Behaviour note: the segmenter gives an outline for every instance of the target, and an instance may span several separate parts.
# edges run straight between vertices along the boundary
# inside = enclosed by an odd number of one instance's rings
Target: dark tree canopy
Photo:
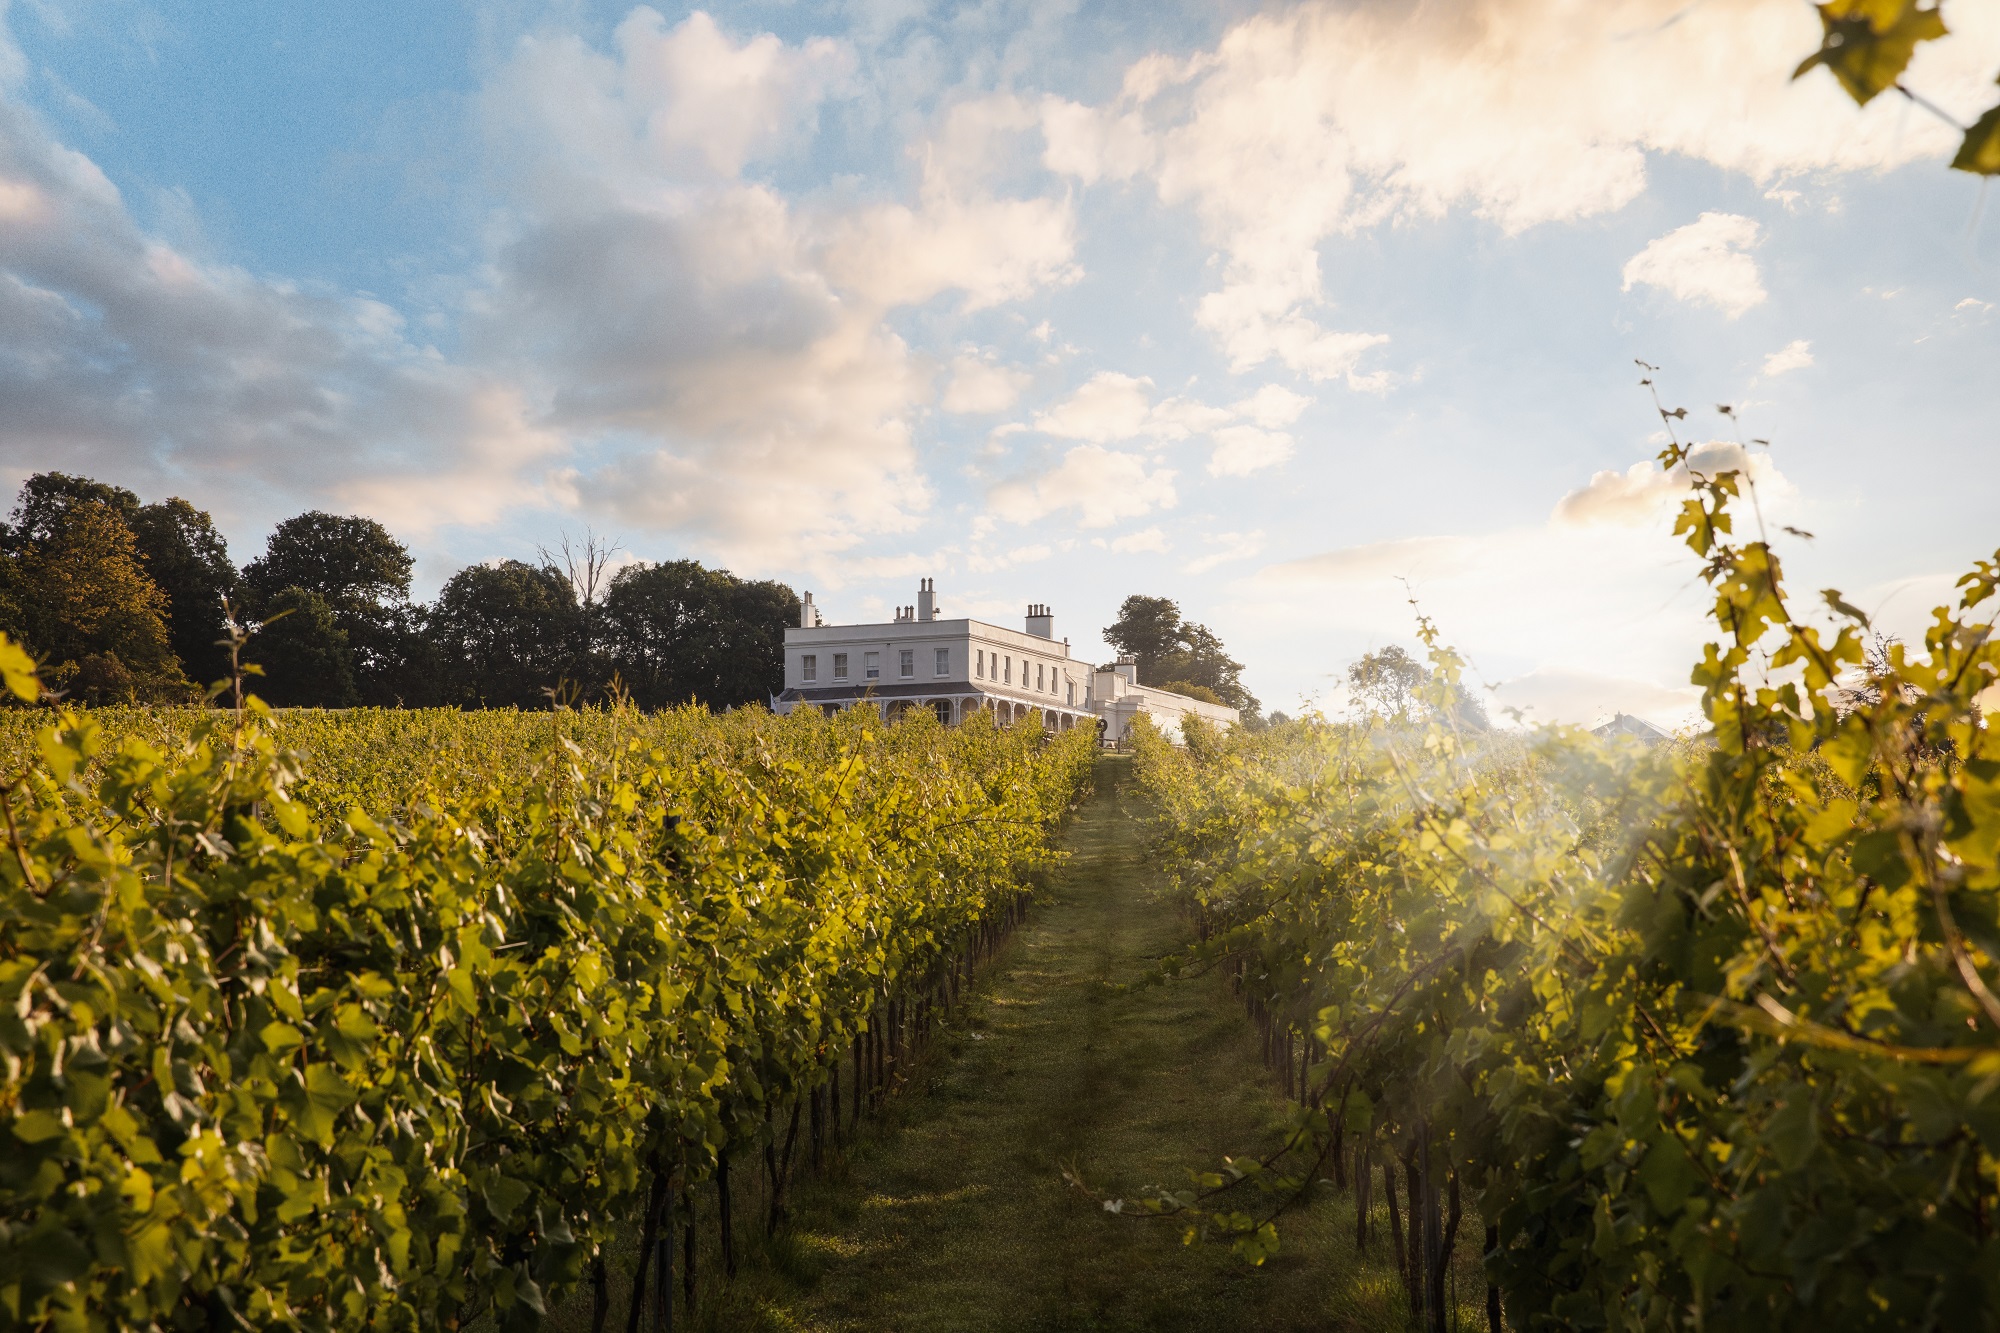
[[[140,507],[138,497],[129,490],[88,478],[56,472],[46,472],[32,475],[22,485],[13,514],[13,531],[18,540],[29,543],[48,541],[63,517],[74,505],[89,503],[104,505],[129,524]]]
[[[209,687],[229,675],[230,655],[222,642],[226,633],[224,600],[234,596],[238,574],[228,555],[226,542],[208,514],[179,497],[138,507],[129,520],[148,573],[167,599],[166,618],[171,646],[186,673],[199,685]]]
[[[317,593],[337,615],[407,599],[414,562],[405,547],[379,523],[371,519],[312,511],[282,521],[269,538],[266,553],[243,569],[244,584],[261,614],[262,602],[294,587]]]
[[[782,650],[784,629],[797,617],[798,594],[780,582],[742,580],[725,571],[708,569],[693,561],[682,560],[653,565],[629,566],[614,576],[605,598],[602,616],[606,657],[633,698],[643,708],[695,702],[718,708],[764,701],[783,688]]]
[[[7,543],[3,627],[43,663],[47,682],[90,703],[185,700],[192,691],[173,652],[165,623],[166,598],[145,570],[119,495],[108,487],[94,492],[68,484],[82,480],[46,473],[25,487]]]
[[[508,561],[460,570],[430,607],[408,600],[413,561],[403,544],[375,520],[313,511],[280,522],[261,556],[238,573],[211,516],[179,497],[145,504],[129,489],[51,471],[28,479],[9,524],[0,524],[0,628],[42,660],[49,683],[89,701],[189,699],[229,674],[224,599],[253,630],[242,659],[257,668],[246,687],[277,706],[551,706],[551,695],[581,703],[607,698],[614,678],[644,708],[694,703],[719,708],[764,701],[782,688],[783,631],[795,620],[798,596],[781,582],[748,580],[689,561],[631,566],[608,578],[615,543],[592,534],[564,541],[537,564]]]
[[[358,703],[351,649],[332,609],[317,591],[293,587],[281,590],[266,602],[263,622],[246,647],[245,658],[262,668],[262,678],[251,677],[247,688],[277,707],[350,707]]]
[[[1105,639],[1123,655],[1134,659],[1140,683],[1169,690],[1185,684],[1213,693],[1217,701],[1242,710],[1247,721],[1255,716],[1259,703],[1241,683],[1242,664],[1230,658],[1218,636],[1205,626],[1184,620],[1177,604],[1169,598],[1133,595],[1123,601],[1118,620],[1103,631]]]
[[[474,566],[461,570],[446,583],[428,621],[441,658],[444,672],[444,702],[464,707],[548,707],[550,690],[583,687],[577,673],[581,615],[570,580],[557,569],[509,560],[494,566]]]

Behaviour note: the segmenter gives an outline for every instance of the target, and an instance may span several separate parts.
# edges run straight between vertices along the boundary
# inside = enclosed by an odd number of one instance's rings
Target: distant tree
[[[165,623],[166,597],[145,572],[127,517],[129,492],[60,474],[40,474],[25,485],[6,536],[6,585],[0,608],[9,622],[2,627],[45,663],[44,680],[90,703],[184,700],[192,690],[172,650]]]
[[[138,507],[129,520],[148,574],[167,597],[166,621],[171,645],[185,672],[197,685],[208,686],[228,676],[231,667],[228,649],[222,643],[225,633],[224,599],[234,595],[238,574],[228,555],[226,542],[207,513],[178,497]]]
[[[406,548],[377,521],[357,516],[338,516],[313,510],[282,521],[268,540],[265,554],[243,569],[245,591],[260,604],[291,587],[317,593],[336,615],[407,599],[414,564]]]
[[[129,525],[140,508],[138,497],[127,489],[89,478],[56,472],[45,472],[31,476],[22,484],[13,514],[13,531],[19,541],[32,543],[48,540],[71,508],[79,504],[93,503],[105,506]]]
[[[1433,672],[1397,645],[1364,655],[1348,668],[1348,682],[1357,700],[1369,711],[1391,718],[1408,717],[1416,708],[1422,690],[1433,681]],[[1461,727],[1482,732],[1491,726],[1482,701],[1460,682],[1452,690],[1452,700],[1446,711]]]
[[[1133,595],[1122,602],[1119,619],[1103,631],[1106,641],[1135,662],[1139,683],[1170,689],[1164,682],[1176,681],[1206,689],[1221,702],[1241,710],[1246,722],[1255,717],[1259,703],[1241,683],[1242,664],[1229,657],[1219,637],[1203,625],[1183,620],[1178,604],[1167,598]]]
[[[799,596],[783,583],[745,580],[687,559],[654,565],[634,565],[618,571],[606,592],[602,619],[606,657],[634,698],[644,708],[694,702],[720,708],[765,700],[783,688],[782,652],[784,629],[795,622]]]
[[[1383,649],[1366,654],[1351,665],[1347,673],[1350,688],[1357,699],[1370,710],[1389,717],[1403,716],[1409,712],[1417,692],[1429,678],[1429,670],[1416,661],[1400,645],[1391,645]]]
[[[1104,639],[1121,654],[1136,662],[1140,683],[1156,684],[1165,678],[1158,673],[1161,664],[1183,646],[1183,623],[1179,606],[1168,598],[1133,595],[1123,601],[1117,621],[1103,631]]]
[[[429,628],[443,664],[445,702],[462,707],[547,707],[551,702],[547,691],[565,686],[578,687],[576,649],[580,636],[580,610],[568,578],[557,569],[509,560],[495,566],[474,566],[461,570],[447,582],[429,616]]]
[[[1224,700],[1209,686],[1187,681],[1178,680],[1164,683],[1159,688],[1216,705],[1224,705]]]
[[[265,554],[244,568],[241,582],[250,611],[259,617],[281,592],[292,587],[316,593],[330,609],[349,646],[355,685],[361,702],[379,707],[417,701],[428,673],[435,670],[419,617],[407,604],[413,561],[406,547],[376,520],[311,511],[282,521],[269,538]]]
[[[261,623],[249,642],[246,657],[261,667],[263,675],[247,681],[248,688],[272,705],[288,707],[351,707],[358,703],[351,646],[331,607],[318,591],[294,587],[281,590],[264,600]]]

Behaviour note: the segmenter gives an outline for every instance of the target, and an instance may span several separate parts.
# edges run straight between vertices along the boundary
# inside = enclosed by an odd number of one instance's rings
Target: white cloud
[[[1559,503],[1546,523],[1475,534],[1439,534],[1347,546],[1277,563],[1233,583],[1239,620],[1299,654],[1333,660],[1345,644],[1408,637],[1418,613],[1431,617],[1449,643],[1470,655],[1476,680],[1501,663],[1512,679],[1496,699],[1501,705],[1536,705],[1532,718],[1588,723],[1605,720],[1597,713],[1622,709],[1670,726],[1679,723],[1692,694],[1683,688],[1688,660],[1703,635],[1708,597],[1698,576],[1698,559],[1670,531],[1669,502],[1685,493],[1686,477],[1648,482],[1658,466],[1640,463],[1628,472],[1604,472]],[[1749,461],[1765,519],[1775,526],[1794,518],[1798,500],[1792,487],[1760,453]],[[1714,443],[1696,450],[1697,467],[1743,463],[1739,446]],[[1231,641],[1251,650],[1258,635],[1240,626]],[[1752,521],[1747,503],[1738,514],[1739,531]]]
[[[1875,169],[1948,151],[1951,131],[1884,99],[1858,110],[1823,73],[1791,83],[1792,66],[1821,39],[1814,14],[1793,0],[1688,6],[1681,0],[1446,0],[1414,7],[1321,1],[1265,10],[1232,26],[1212,49],[1186,59],[1152,54],[1127,69],[1122,93],[1089,120],[1072,110],[1048,121],[1049,165],[1086,180],[1145,172],[1166,202],[1191,206],[1223,261],[1221,279],[1198,313],[1239,371],[1271,359],[1316,378],[1381,384],[1357,365],[1383,335],[1326,326],[1318,247],[1326,238],[1395,218],[1465,208],[1508,231],[1615,211],[1645,188],[1648,154],[1672,154],[1704,161],[1772,187],[1790,173]],[[1986,55],[2000,42],[2000,5],[1953,10],[1954,40],[1921,47],[1909,78],[1966,119],[1988,103]],[[1136,112],[1153,143],[1137,142]]]
[[[1218,548],[1183,565],[1183,572],[1189,574],[1202,574],[1222,564],[1254,557],[1262,552],[1266,545],[1264,533],[1260,530],[1246,533],[1221,533],[1203,538],[1205,542]]]
[[[1664,515],[1690,494],[1690,470],[1707,477],[1731,470],[1741,472],[1763,500],[1790,500],[1797,493],[1764,452],[1751,453],[1735,442],[1714,441],[1694,446],[1686,463],[1668,472],[1654,462],[1636,463],[1624,472],[1606,470],[1595,473],[1588,484],[1565,495],[1552,510],[1552,524],[1577,527],[1597,525],[1644,527],[1656,526]]]
[[[1013,548],[1001,555],[989,556],[976,552],[967,557],[968,568],[977,573],[990,573],[1045,560],[1054,554],[1054,548],[1046,543],[1037,543]]]
[[[1636,715],[1672,731],[1687,726],[1705,726],[1700,713],[1700,690],[1691,686],[1666,686],[1650,680],[1604,674],[1581,667],[1546,665],[1498,683],[1488,697],[1498,709],[1519,709],[1526,723],[1562,723],[1584,726],[1602,725],[1621,713]]]
[[[1110,450],[1095,444],[1083,444],[1069,449],[1059,464],[1045,472],[1003,482],[989,492],[989,505],[997,515],[1015,523],[1031,522],[1061,511],[1074,509],[1083,528],[1107,527],[1125,518],[1136,517],[1177,504],[1173,469],[1148,469],[1142,456]]]
[[[1107,371],[1099,372],[1067,398],[1034,418],[1034,430],[1059,438],[1085,440],[1101,443],[1121,441],[1138,436],[1145,428],[1152,410],[1148,391],[1152,385],[1151,379]]]
[[[1124,554],[1155,553],[1164,554],[1170,549],[1170,543],[1159,526],[1152,526],[1112,539],[1107,543],[1096,543],[1106,545],[1113,552]]]
[[[485,521],[542,493],[538,474],[556,454],[561,440],[536,421],[532,402],[507,377],[452,364],[412,341],[378,303],[316,293],[188,256],[140,230],[117,189],[90,159],[49,140],[43,127],[14,102],[0,104],[0,403],[0,459],[23,472],[49,468],[100,475],[157,495],[172,488],[241,523],[265,521],[304,501],[365,511],[407,532],[449,523]]]
[[[1031,379],[1030,374],[1015,367],[999,365],[977,354],[966,352],[951,362],[951,379],[941,400],[941,406],[945,412],[964,414],[988,414],[1003,411],[1012,406]]]
[[[1251,419],[1256,425],[1270,429],[1278,429],[1292,424],[1312,401],[1309,397],[1295,393],[1277,384],[1265,384],[1251,397],[1233,405],[1233,410]]]
[[[847,47],[817,39],[794,47],[767,35],[733,39],[700,12],[672,27],[643,9],[619,26],[614,54],[598,54],[571,37],[525,40],[486,96],[496,157],[510,169],[517,195],[470,328],[476,350],[529,384],[552,424],[587,445],[591,460],[563,478],[576,502],[644,530],[677,532],[744,569],[813,565],[829,577],[827,558],[880,534],[910,531],[932,500],[913,445],[912,424],[933,393],[929,375],[888,322],[893,309],[958,291],[967,307],[989,306],[1074,277],[1072,215],[1068,199],[997,196],[982,173],[992,144],[1032,133],[1039,121],[1000,98],[958,105],[914,151],[923,164],[916,202],[827,200],[804,207],[742,173],[748,164],[803,145],[823,103],[846,88],[855,59]],[[949,412],[1004,411],[1027,380],[1023,373],[970,353],[955,360],[941,405]]]
[[[1276,428],[1294,422],[1311,399],[1274,384],[1263,385],[1256,393],[1226,409],[1186,397],[1174,397],[1155,404],[1151,400],[1152,380],[1103,370],[1064,399],[1034,417],[1032,430],[1059,438],[1110,444],[1142,437],[1163,442],[1177,442],[1201,436],[1211,436],[1214,445],[1207,471],[1214,476],[1243,476],[1286,461],[1294,451],[1292,436]],[[1017,423],[999,429],[1009,434],[1030,428]],[[1258,424],[1244,424],[1243,416]]]
[[[1215,446],[1207,470],[1214,476],[1245,476],[1283,462],[1292,456],[1294,449],[1292,437],[1288,433],[1247,425],[1234,425],[1214,431]]]
[[[1815,362],[1809,341],[1801,339],[1790,342],[1783,348],[1768,355],[1762,365],[1761,375],[1767,379],[1812,366]]]
[[[1760,226],[1752,219],[1734,214],[1704,212],[1698,220],[1654,240],[1624,265],[1622,272],[1624,291],[1640,283],[1660,288],[1680,300],[1710,304],[1733,319],[1767,299],[1755,261],[1747,251],[1758,242]]]

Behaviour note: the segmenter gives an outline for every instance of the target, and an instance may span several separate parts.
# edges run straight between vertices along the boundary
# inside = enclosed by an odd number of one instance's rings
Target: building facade
[[[1117,671],[1099,672],[1070,658],[1068,641],[1054,638],[1052,610],[1046,605],[1030,604],[1021,630],[941,615],[932,579],[924,579],[914,604],[898,609],[892,622],[834,626],[824,624],[809,592],[801,598],[799,626],[785,631],[785,689],[771,700],[775,712],[814,706],[830,713],[858,706],[875,708],[888,718],[912,708],[927,708],[948,724],[962,721],[983,708],[1004,723],[1018,722],[1039,711],[1045,726],[1060,730],[1106,721],[1108,738],[1121,739],[1137,712],[1149,712],[1177,735],[1179,717],[1188,712],[1227,714],[1210,720],[1235,722],[1236,711],[1137,685],[1126,663]]]

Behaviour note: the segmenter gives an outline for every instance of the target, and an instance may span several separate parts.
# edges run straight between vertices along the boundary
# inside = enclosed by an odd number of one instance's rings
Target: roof
[[[1632,737],[1652,743],[1671,739],[1671,733],[1645,720],[1619,711],[1612,720],[1592,729],[1592,734],[1603,738]]]

